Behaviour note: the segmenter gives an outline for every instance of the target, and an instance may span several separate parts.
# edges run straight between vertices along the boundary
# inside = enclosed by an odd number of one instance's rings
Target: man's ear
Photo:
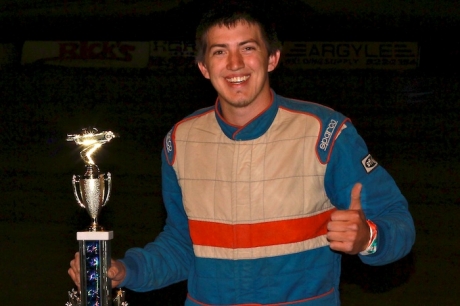
[[[204,63],[202,62],[198,62],[198,67],[205,78],[210,79],[209,73]]]
[[[268,72],[270,72],[274,70],[277,66],[278,65],[281,53],[280,50],[277,50],[275,53],[269,56],[268,67]]]

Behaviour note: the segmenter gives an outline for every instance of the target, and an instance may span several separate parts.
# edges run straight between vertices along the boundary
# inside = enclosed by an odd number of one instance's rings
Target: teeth
[[[248,76],[243,76],[239,77],[227,78],[227,82],[228,81],[232,83],[240,83],[245,81],[250,77]]]

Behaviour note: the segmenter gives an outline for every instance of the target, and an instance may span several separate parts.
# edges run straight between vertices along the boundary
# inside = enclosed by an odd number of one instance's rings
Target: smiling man
[[[357,254],[366,264],[383,265],[401,258],[410,251],[415,239],[415,231],[407,202],[390,176],[370,155],[365,144],[348,118],[339,113],[315,103],[298,101],[279,96],[269,86],[269,72],[275,70],[280,57],[280,45],[273,30],[257,13],[230,6],[207,14],[198,29],[197,64],[204,77],[210,80],[218,95],[214,106],[199,110],[176,124],[165,138],[162,160],[163,199],[168,214],[164,230],[154,241],[143,248],[134,248],[127,251],[124,258],[113,262],[108,274],[114,287],[123,286],[138,291],[148,291],[188,279],[188,292],[185,305],[339,305],[340,253]],[[79,286],[78,253],[68,272]]]
[[[268,54],[260,27],[257,23],[252,23],[242,20],[229,27],[222,25],[215,26],[209,29],[206,35],[207,47],[203,60],[198,62],[198,66],[203,75],[210,80],[219,95],[220,104],[224,117],[229,123],[242,126],[267,108],[271,103],[272,97],[269,83],[268,72],[274,70],[278,63],[280,56],[280,50],[276,51],[272,54]]]

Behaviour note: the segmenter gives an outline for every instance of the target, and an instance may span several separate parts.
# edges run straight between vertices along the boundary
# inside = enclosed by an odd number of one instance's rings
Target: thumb
[[[350,203],[349,210],[362,210],[361,201],[361,196],[362,184],[360,183],[356,183],[353,187],[351,191],[351,199]]]

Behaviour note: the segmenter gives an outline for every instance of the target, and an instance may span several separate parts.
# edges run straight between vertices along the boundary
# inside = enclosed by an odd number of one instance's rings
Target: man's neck
[[[254,102],[244,107],[234,107],[228,104],[224,103],[220,103],[222,117],[230,124],[236,126],[240,127],[245,125],[269,108],[273,101],[273,97],[270,89],[268,93],[261,96],[258,101],[254,101]]]

